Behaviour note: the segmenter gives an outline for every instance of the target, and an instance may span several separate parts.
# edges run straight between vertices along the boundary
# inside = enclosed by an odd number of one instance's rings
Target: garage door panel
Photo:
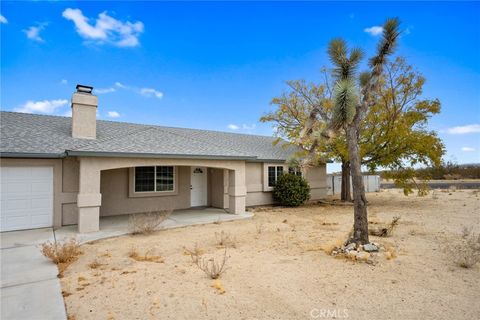
[[[33,228],[34,227],[41,227],[47,224],[50,224],[50,226],[52,222],[52,218],[51,215],[47,213],[48,214],[36,216],[32,216],[31,223]]]
[[[31,187],[31,192],[34,193],[46,193],[50,194],[52,191],[52,187],[51,183],[47,182],[32,182]]]
[[[53,220],[53,167],[0,167],[1,185],[0,195],[1,203],[1,208],[0,231],[6,231],[36,228],[52,226]]]
[[[13,181],[2,181],[2,187],[1,191],[3,196],[11,194],[21,194],[27,192],[31,192],[31,186],[25,182]]]
[[[50,209],[52,208],[51,199],[40,198],[38,199],[31,199],[31,208],[34,209]]]
[[[30,199],[26,199],[24,198],[22,199],[12,199],[6,200],[7,204],[6,209],[7,207],[7,210],[15,211],[19,210],[23,210],[27,209],[31,207],[31,203]]]

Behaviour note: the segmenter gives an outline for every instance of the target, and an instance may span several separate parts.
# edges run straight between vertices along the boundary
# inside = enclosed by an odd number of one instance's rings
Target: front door
[[[191,167],[191,207],[207,206],[207,169],[204,167]]]

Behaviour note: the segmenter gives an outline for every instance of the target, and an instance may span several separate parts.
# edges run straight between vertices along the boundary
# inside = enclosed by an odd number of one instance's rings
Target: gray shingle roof
[[[0,145],[0,152],[5,156],[16,154],[35,154],[41,157],[60,157],[66,153],[79,154],[116,154],[124,156],[142,154],[154,156],[172,156],[214,158],[232,158],[258,160],[262,161],[271,160],[287,160],[295,150],[283,142],[273,146],[274,137],[240,134],[214,131],[168,127],[97,120],[97,140],[71,138],[71,118],[66,117],[38,115],[1,111],[0,116],[0,126],[1,130]]]

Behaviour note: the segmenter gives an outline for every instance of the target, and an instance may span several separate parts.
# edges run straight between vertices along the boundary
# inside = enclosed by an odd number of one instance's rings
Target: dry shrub
[[[262,233],[264,229],[264,224],[262,223],[257,223],[256,226],[256,232],[258,235],[262,234]]]
[[[231,236],[231,234],[222,230],[220,233],[215,232],[216,243],[218,246],[227,247],[236,248],[236,238]]]
[[[137,250],[136,248],[132,247],[129,252],[129,257],[134,260],[141,262],[148,262],[163,263],[164,259],[160,256],[156,255],[152,255],[153,249],[147,250],[144,254],[140,254]]]
[[[149,234],[155,231],[161,223],[167,219],[171,214],[173,210],[164,210],[160,211],[155,211],[144,213],[138,213],[130,215],[129,222],[129,229],[132,234]]]
[[[228,259],[227,254],[227,247],[225,247],[223,255],[221,259],[209,258],[211,259],[201,258],[197,257],[196,261],[194,260],[196,266],[212,279],[217,279],[225,272],[226,268],[226,263]]]
[[[321,246],[321,250],[330,255],[331,255],[334,250],[339,248],[342,247],[345,241],[344,238],[338,238],[332,242],[325,245]]]
[[[197,263],[200,256],[204,254],[204,250],[203,250],[200,248],[199,248],[197,243],[196,242],[192,250],[189,249],[185,247],[184,250],[184,254],[189,255],[194,263],[196,264]]]
[[[459,266],[463,268],[471,268],[480,262],[480,234],[473,233],[472,229],[464,227],[462,231],[462,238],[458,243],[454,245],[450,245],[448,249],[455,263]]]
[[[41,253],[46,257],[56,264],[59,272],[59,277],[62,277],[64,272],[68,266],[70,264],[75,261],[82,252],[80,250],[80,246],[76,239],[72,238],[64,241],[49,242],[51,241],[46,242],[41,245]]]
[[[400,219],[399,215],[395,217],[393,217],[392,221],[387,225],[379,227],[369,229],[369,234],[372,235],[382,237],[388,237],[392,235],[395,228],[398,224],[398,222]]]

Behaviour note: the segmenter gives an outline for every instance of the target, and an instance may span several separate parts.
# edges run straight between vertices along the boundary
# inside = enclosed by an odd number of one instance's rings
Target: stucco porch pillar
[[[245,171],[245,165],[235,170],[228,170],[229,174],[229,186],[228,190],[229,198],[229,205],[228,212],[235,214],[240,214],[245,213],[246,197]]]
[[[78,231],[81,233],[99,231],[100,209],[101,204],[100,183],[100,175],[101,171],[90,162],[80,159],[79,182],[79,192],[77,197],[78,215]]]

